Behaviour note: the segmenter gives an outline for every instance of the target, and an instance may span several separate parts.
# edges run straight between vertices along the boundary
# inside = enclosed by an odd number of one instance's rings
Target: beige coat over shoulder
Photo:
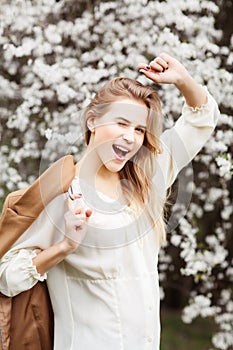
[[[34,287],[11,298],[0,293],[0,323],[1,337],[0,342],[4,350],[25,350],[26,347],[35,350],[52,350],[53,346],[53,313],[47,288],[46,282],[38,282]],[[75,173],[74,161],[72,155],[67,155],[56,162],[43,173],[32,185],[25,189],[19,190],[11,193],[7,196],[0,219],[0,258],[7,252],[16,241],[30,226],[49,202],[60,194],[67,191]]]

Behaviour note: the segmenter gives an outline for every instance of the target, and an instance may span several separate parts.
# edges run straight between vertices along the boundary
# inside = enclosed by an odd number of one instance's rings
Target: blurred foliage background
[[[138,73],[135,68],[140,61],[147,62],[161,51],[166,51],[182,60],[199,83],[206,85],[219,104],[221,116],[218,128],[209,142],[173,186],[173,196],[174,206],[169,210],[168,240],[170,244],[160,254],[160,269],[162,308],[162,350],[194,348],[200,350],[211,348],[227,350],[233,349],[233,310],[232,293],[233,271],[232,193],[233,107],[232,85],[233,59],[233,2],[229,0],[202,1],[198,0],[175,1],[171,0],[119,0],[115,1],[103,0],[51,0],[15,1],[1,0],[0,13],[0,143],[0,208],[8,192],[27,186],[50,164],[64,154],[71,153],[78,160],[83,147],[82,131],[78,124],[80,112],[106,80],[118,75],[123,75],[146,82]],[[178,93],[171,86],[163,87],[156,86],[164,106],[165,127],[170,127],[179,116],[183,102]],[[187,196],[184,202],[176,200],[182,185]],[[180,319],[186,315],[191,325],[185,325]],[[190,248],[189,261],[182,245]],[[194,266],[199,263],[199,270]],[[187,272],[190,265],[192,272]]]

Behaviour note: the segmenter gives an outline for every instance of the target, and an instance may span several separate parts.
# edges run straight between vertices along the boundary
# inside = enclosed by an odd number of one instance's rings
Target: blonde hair
[[[147,126],[144,138],[143,146],[139,150],[124,166],[119,172],[122,188],[125,194],[126,199],[130,200],[133,194],[134,202],[142,208],[145,204],[149,216],[161,244],[165,241],[165,227],[163,215],[163,209],[161,215],[158,215],[158,208],[163,208],[164,204],[159,199],[154,188],[151,184],[151,180],[155,172],[156,161],[156,157],[161,151],[161,146],[159,138],[162,131],[163,118],[162,117],[161,103],[157,91],[150,86],[146,86],[135,80],[123,77],[119,77],[109,81],[97,92],[95,96],[86,108],[84,113],[85,131],[85,140],[88,145],[91,134],[87,127],[88,111],[97,118],[106,113],[111,103],[115,102],[124,98],[132,99],[138,102],[142,102],[148,109]]]

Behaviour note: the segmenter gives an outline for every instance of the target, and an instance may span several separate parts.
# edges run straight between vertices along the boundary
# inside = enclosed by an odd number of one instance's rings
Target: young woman
[[[55,350],[90,350],[97,349],[126,350],[159,349],[160,335],[159,302],[159,288],[157,266],[159,249],[165,238],[165,227],[163,217],[163,207],[166,200],[167,189],[172,185],[178,173],[197,153],[209,138],[216,124],[219,113],[216,103],[206,89],[196,83],[181,63],[169,55],[162,53],[147,65],[141,63],[138,70],[155,83],[174,84],[186,99],[181,116],[172,128],[162,133],[162,117],[160,101],[156,92],[153,88],[127,78],[116,78],[107,83],[96,95],[86,109],[83,117],[86,130],[85,136],[87,144],[86,150],[80,161],[76,165],[76,175],[67,194],[60,195],[50,202],[30,228],[22,235],[0,261],[1,293],[12,296],[30,288],[40,280],[46,279],[53,307],[55,320]]]

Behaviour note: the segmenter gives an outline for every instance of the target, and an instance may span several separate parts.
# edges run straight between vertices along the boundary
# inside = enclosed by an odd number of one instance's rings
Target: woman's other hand
[[[64,240],[63,240],[66,245],[73,250],[75,250],[84,238],[87,230],[87,226],[88,220],[92,213],[91,209],[85,209],[81,196],[75,196],[74,194],[74,199],[67,198],[68,210],[64,215],[65,221],[65,231],[66,229]]]

